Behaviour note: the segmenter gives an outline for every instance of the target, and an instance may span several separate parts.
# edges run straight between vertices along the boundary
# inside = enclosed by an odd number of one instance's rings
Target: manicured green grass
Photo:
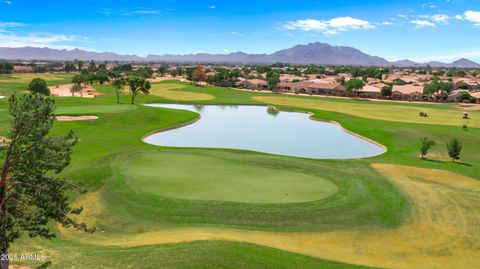
[[[109,105],[92,105],[70,106],[61,106],[57,108],[56,113],[58,115],[74,115],[93,114],[116,113],[124,112],[138,108],[135,106],[124,104],[111,104]]]
[[[212,156],[179,153],[151,152],[132,155],[125,163],[126,170],[134,180],[134,184],[143,192],[165,197],[193,200],[212,200],[251,203],[292,203],[319,200],[335,194],[338,189],[333,183],[320,177],[292,171],[285,169],[275,169],[249,164],[244,164]]]
[[[184,88],[184,85],[176,83],[163,83],[161,84],[153,84],[150,93],[152,95],[174,100],[187,101],[194,101],[211,100],[216,98],[210,94],[200,93],[194,93],[196,92],[178,90]]]
[[[17,252],[38,249],[50,252],[55,268],[84,267],[109,268],[113,267],[142,268],[160,267],[165,268],[323,268],[348,266],[243,243],[221,242],[200,242],[170,245],[155,245],[130,248],[101,246],[97,243],[109,237],[127,238],[143,232],[157,231],[167,227],[222,227],[273,232],[330,232],[362,229],[368,231],[390,229],[401,226],[410,212],[410,207],[405,197],[386,177],[371,167],[372,163],[388,163],[447,170],[480,180],[480,130],[477,126],[476,116],[478,112],[471,113],[473,119],[467,132],[455,118],[446,117],[448,124],[437,122],[437,115],[456,115],[461,112],[452,106],[421,104],[386,103],[311,97],[296,97],[239,91],[215,87],[198,88],[186,83],[168,81],[157,84],[164,92],[173,83],[180,85],[167,96],[138,96],[136,106],[129,105],[129,95],[122,96],[120,105],[116,104],[112,88],[108,85],[96,86],[103,95],[96,99],[73,98],[55,98],[59,114],[86,115],[99,115],[98,121],[57,122],[52,134],[62,134],[71,129],[81,138],[74,151],[72,163],[61,175],[82,183],[91,191],[98,195],[98,200],[83,201],[100,209],[95,214],[86,206],[85,217],[99,228],[97,233],[89,237],[78,234],[63,236],[53,241],[24,239],[15,245]],[[192,149],[174,149],[149,145],[140,140],[145,134],[195,120],[199,116],[193,112],[146,107],[140,104],[156,102],[219,104],[275,104],[283,109],[311,111],[316,118],[337,121],[345,128],[383,144],[389,149],[387,153],[373,158],[354,160],[313,160],[269,155],[236,150]],[[464,145],[461,163],[452,163],[446,155],[445,141],[457,136]],[[437,142],[427,161],[418,159],[418,139],[426,135]],[[7,134],[9,126],[6,100],[0,100],[0,135]],[[419,110],[426,110],[435,117],[427,125],[417,120]],[[197,96],[204,94],[216,97],[211,100],[192,101],[184,96]],[[22,81],[11,88],[9,92],[26,86]],[[389,114],[392,110],[399,115],[405,113],[399,120]],[[178,90],[183,95],[173,95]]]
[[[53,248],[61,246],[64,254],[56,253],[40,247],[35,247],[30,250],[47,254],[48,260],[53,262],[50,268],[156,268],[169,269],[173,268],[192,269],[201,269],[230,268],[235,269],[254,268],[283,268],[287,269],[296,268],[300,269],[319,268],[345,269],[350,268],[354,269],[371,268],[343,263],[323,260],[251,244],[223,241],[208,241],[188,243],[119,248],[113,247],[93,248],[89,245],[75,244],[70,245],[58,240],[49,243]],[[31,265],[31,263],[20,262],[19,264]],[[43,262],[36,262],[37,267]]]

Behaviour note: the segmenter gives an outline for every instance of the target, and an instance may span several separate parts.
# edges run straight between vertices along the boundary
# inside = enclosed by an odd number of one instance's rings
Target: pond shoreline
[[[370,158],[382,155],[388,152],[388,148],[384,145],[376,141],[366,137],[344,128],[339,122],[334,121],[330,120],[326,120],[315,118],[313,112],[303,110],[287,109],[278,108],[277,106],[269,105],[246,104],[246,105],[240,104],[242,105],[234,105],[237,106],[243,106],[262,107],[266,108],[270,107],[280,112],[288,112],[292,113],[309,114],[308,119],[314,121],[333,124],[339,128],[343,132],[349,135],[351,135],[366,142],[376,146],[382,149],[384,151],[382,153],[371,156],[362,157],[340,158],[317,158],[301,156],[296,156],[281,154],[266,152],[257,150],[237,148],[212,148],[213,149],[223,149],[244,150],[263,153],[266,154],[271,154],[298,158],[319,159],[340,159],[344,160],[353,159],[361,159]],[[160,133],[171,130],[178,129],[194,124],[202,119],[202,116],[198,113],[194,111],[190,111],[198,114],[198,118],[194,120],[175,126],[161,129],[150,132],[141,137],[143,142],[151,145],[160,146],[155,144],[144,141],[151,136]],[[143,106],[155,107],[158,105],[171,105],[190,106],[194,106],[194,104],[172,103],[148,103]],[[223,105],[209,104],[206,105],[202,104],[202,106],[208,106],[217,107]],[[164,145],[164,147],[173,147],[175,146],[170,146]],[[205,148],[205,147],[199,147],[197,148]],[[224,105],[227,106],[233,106],[231,105]],[[212,147],[206,147],[207,149]],[[169,109],[174,109],[172,108],[166,108]]]

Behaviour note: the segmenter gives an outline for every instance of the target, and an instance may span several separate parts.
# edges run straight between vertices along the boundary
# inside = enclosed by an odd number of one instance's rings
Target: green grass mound
[[[282,169],[276,169],[264,167],[253,164],[243,164],[213,156],[204,156],[189,154],[158,152],[132,155],[125,165],[139,187],[143,192],[173,198],[196,200],[215,200],[252,203],[288,203],[312,201],[325,198],[336,193],[338,189],[336,185],[325,179],[314,175]]]

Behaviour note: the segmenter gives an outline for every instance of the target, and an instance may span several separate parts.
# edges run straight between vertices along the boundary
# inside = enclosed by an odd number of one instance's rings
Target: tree
[[[269,71],[266,76],[267,80],[268,88],[273,91],[276,91],[278,85],[280,81],[280,74],[276,72],[272,71]]]
[[[81,60],[77,60],[79,61],[76,60],[78,68],[79,71],[82,71],[83,70],[84,62]]]
[[[76,71],[76,68],[74,64],[70,62],[68,63],[66,63],[64,68],[67,73],[69,73],[73,71]]]
[[[70,90],[72,94],[72,98],[77,92],[80,93],[80,96],[83,97],[82,92],[83,88],[82,86],[78,84],[74,84],[70,89]]]
[[[109,72],[103,67],[102,67],[98,69],[97,70],[95,73],[95,78],[100,84],[104,84],[104,83],[109,81],[110,77],[109,76]]]
[[[421,144],[420,148],[421,158],[424,159],[425,159],[427,154],[431,147],[435,145],[435,142],[432,140],[426,137],[422,137],[420,140]]]
[[[470,101],[470,100],[472,97],[470,93],[466,91],[462,91],[464,92],[459,93],[459,101],[464,102],[466,100]]]
[[[147,79],[152,77],[154,72],[150,67],[142,67],[144,68],[140,68],[132,72],[131,71],[131,75]]]
[[[53,100],[38,94],[18,97],[14,94],[9,98],[11,121],[11,131],[8,137],[9,142],[1,149],[4,155],[0,184],[0,249],[3,256],[7,255],[9,246],[25,232],[31,237],[44,237],[49,239],[55,236],[51,229],[51,221],[59,223],[65,227],[70,227],[87,232],[94,232],[84,223],[79,223],[72,217],[81,213],[82,208],[71,208],[68,201],[69,191],[81,191],[80,186],[56,176],[69,165],[73,147],[77,142],[77,138],[72,131],[62,136],[52,136],[48,135],[55,121],[55,104]],[[3,260],[1,264],[2,268],[8,268],[8,261]]]
[[[117,103],[120,103],[120,96],[124,89],[124,88],[128,83],[127,79],[122,77],[121,77],[112,81],[112,85],[115,89],[116,99],[117,97]]]
[[[141,93],[143,93],[147,95],[150,93],[151,86],[150,82],[142,78],[137,77],[133,77],[128,79],[128,84],[130,88],[131,100],[131,104],[134,104],[136,96]]]
[[[13,69],[14,69],[14,65],[12,63],[8,62],[0,62],[0,74],[7,74],[12,73]]]
[[[186,77],[188,81],[193,81],[193,76],[195,69],[195,68],[188,67],[190,68],[186,68]]]
[[[197,82],[197,83],[201,81],[205,81],[206,79],[205,71],[203,67],[201,66],[197,66],[194,70],[192,77],[193,81]]]
[[[383,87],[382,86],[381,92],[381,96],[386,97],[388,97],[392,95],[393,86],[391,85],[387,85]]]
[[[343,76],[342,76],[338,78],[337,77],[336,82],[343,86],[345,85],[346,81],[345,77]]]
[[[362,89],[363,88],[365,84],[362,80],[356,79],[351,79],[345,83],[345,89],[348,94],[355,97],[358,95],[358,91]]]
[[[462,150],[462,145],[460,141],[456,138],[452,138],[447,144],[448,155],[451,157],[453,162],[460,159],[460,154]]]
[[[72,83],[80,85],[84,84],[85,85],[89,83],[93,78],[92,79],[92,74],[91,74],[87,71],[86,70],[82,70],[81,72],[73,76],[72,81]]]
[[[33,94],[42,94],[48,96],[50,95],[50,92],[47,85],[46,81],[40,78],[35,78],[29,83],[28,90]]]
[[[88,67],[88,71],[93,73],[94,72],[97,70],[97,67],[94,61],[92,60],[91,60]]]
[[[427,95],[438,94],[442,97],[440,98],[446,99],[451,92],[453,88],[453,83],[450,81],[441,81],[437,79],[435,79],[430,82],[431,83],[425,84],[424,88],[423,93]]]
[[[160,73],[161,77],[164,77],[165,73],[167,69],[167,67],[163,65],[158,68],[158,72]]]

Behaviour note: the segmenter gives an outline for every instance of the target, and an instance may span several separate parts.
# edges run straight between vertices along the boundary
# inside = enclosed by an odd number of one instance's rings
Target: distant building
[[[241,88],[255,90],[268,90],[268,85],[266,81],[265,80],[255,79],[249,79],[247,80],[243,80],[237,83],[237,86]]]
[[[281,92],[299,93],[308,94],[334,95],[339,96],[344,95],[344,88],[340,84],[336,83],[320,83],[305,81],[303,82],[299,82],[293,83],[283,82],[279,83],[278,88]]]
[[[24,73],[33,72],[34,70],[35,69],[31,66],[14,66],[13,71],[15,73]]]
[[[392,97],[393,99],[402,100],[422,100],[423,96],[423,86],[413,85],[394,85],[392,91]]]

